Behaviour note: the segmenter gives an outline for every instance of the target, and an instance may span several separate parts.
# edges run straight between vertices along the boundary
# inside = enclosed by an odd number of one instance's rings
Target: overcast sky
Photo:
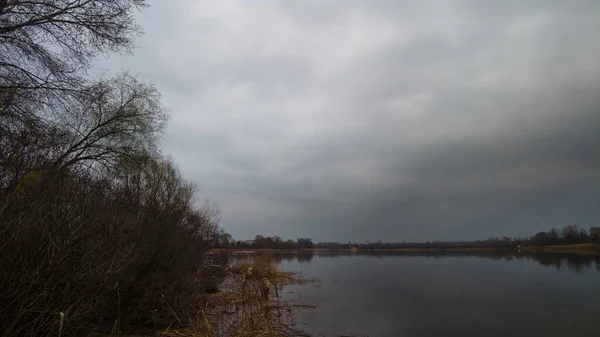
[[[165,154],[173,157],[186,178],[199,185],[199,195],[217,202],[222,212],[221,226],[237,239],[249,239],[258,234],[287,238],[310,237],[315,241],[432,240],[476,239],[505,235],[530,235],[540,230],[575,223],[587,228],[600,223],[600,1],[480,1],[255,0],[181,1],[150,1],[151,7],[136,16],[145,30],[132,56],[116,56],[99,61],[99,69],[138,73],[161,90],[172,117],[162,142]]]

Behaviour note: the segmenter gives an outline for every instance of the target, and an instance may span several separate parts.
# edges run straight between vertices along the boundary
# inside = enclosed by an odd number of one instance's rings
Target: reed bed
[[[223,290],[209,296],[204,308],[192,317],[188,317],[191,329],[159,332],[160,337],[173,337],[177,336],[186,337],[255,337],[264,336],[269,337],[310,336],[295,326],[294,315],[295,310],[313,308],[313,306],[293,303],[282,300],[281,296],[284,285],[311,282],[312,280],[298,278],[293,274],[279,269],[272,257],[267,255],[255,255],[234,261],[227,270],[228,276],[221,286]]]

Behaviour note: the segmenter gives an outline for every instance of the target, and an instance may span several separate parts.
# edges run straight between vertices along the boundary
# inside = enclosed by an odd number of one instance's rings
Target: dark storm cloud
[[[318,240],[419,240],[472,239],[500,235],[529,235],[540,229],[572,223],[588,226],[599,224],[597,206],[600,201],[600,34],[600,2],[594,1],[312,1],[275,1],[182,1],[176,6],[157,2],[138,18],[146,30],[135,56],[105,60],[101,65],[110,69],[128,68],[158,85],[173,115],[163,142],[165,153],[173,157],[187,178],[199,184],[201,196],[213,199],[222,207],[222,226],[240,240],[259,234],[293,237],[308,236]]]

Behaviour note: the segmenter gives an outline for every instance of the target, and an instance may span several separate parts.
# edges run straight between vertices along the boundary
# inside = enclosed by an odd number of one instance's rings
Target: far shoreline
[[[362,249],[354,247],[341,249],[319,248],[279,249],[255,248],[217,248],[211,249],[211,252],[218,253],[225,253],[244,252],[264,254],[283,254],[306,253],[334,253],[338,252],[351,253],[379,252],[382,253],[390,252],[401,253],[440,253],[453,252],[466,253],[489,252],[518,252],[519,248],[507,247],[459,247],[437,248],[384,248]],[[600,244],[590,243],[579,243],[581,244],[563,245],[531,246],[524,246],[519,249],[524,253],[544,253],[557,254],[590,255],[596,255],[600,256]]]

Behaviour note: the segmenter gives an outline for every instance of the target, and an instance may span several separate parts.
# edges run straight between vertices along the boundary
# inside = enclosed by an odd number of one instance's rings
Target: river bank
[[[517,247],[459,247],[437,248],[393,248],[389,249],[383,248],[377,249],[360,249],[353,247],[354,248],[342,249],[314,248],[289,250],[279,249],[259,249],[255,248],[237,249],[234,248],[228,249],[219,248],[211,250],[214,253],[222,253],[241,254],[248,253],[271,254],[284,254],[340,252],[347,253],[370,252],[379,252],[383,253],[387,252],[406,253],[432,253],[455,252],[461,253],[476,252],[509,252],[518,251]],[[520,247],[522,252],[533,253],[554,253],[584,255],[600,255],[600,244],[592,243],[581,243],[583,244],[563,245],[531,246]]]

